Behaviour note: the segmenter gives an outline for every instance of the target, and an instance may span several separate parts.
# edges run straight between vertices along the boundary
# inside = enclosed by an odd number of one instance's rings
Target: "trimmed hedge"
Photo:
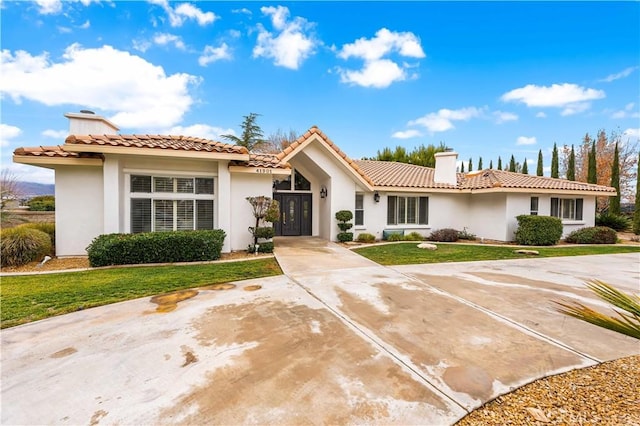
[[[151,263],[165,263],[216,260],[220,258],[223,242],[226,235],[223,230],[200,230],[192,231],[155,232],[131,234],[106,234],[96,237],[87,248],[90,265],[95,267],[100,266]]]
[[[386,241],[391,242],[405,241],[404,236],[405,235],[399,234],[390,234],[389,236],[388,234]]]
[[[459,231],[451,228],[445,228],[443,229],[436,230],[431,233],[427,239],[431,241],[442,242],[454,242],[458,241],[459,235]]]
[[[631,222],[626,216],[622,215],[603,213],[604,214],[597,215],[595,221],[595,225],[605,227],[611,228],[616,231],[625,231],[630,228]]]
[[[353,241],[353,232],[341,232],[337,234],[337,238],[339,242],[346,242]]]
[[[34,228],[19,226],[20,227],[4,229],[0,232],[0,253],[2,266],[19,266],[35,260],[41,260],[44,256],[52,254],[52,246],[50,236],[44,232]]]
[[[274,237],[275,235],[275,230],[273,227],[269,226],[270,227],[260,227],[256,228],[254,232],[254,236],[259,239],[270,239]]]
[[[562,236],[563,228],[561,220],[557,217],[530,215],[520,215],[516,217],[518,224],[518,228],[515,233],[516,242],[521,245],[543,246],[556,245]]]
[[[404,236],[404,240],[407,241],[422,241],[425,239],[424,236],[419,233],[414,231]]]
[[[357,240],[358,242],[367,243],[371,243],[375,241],[375,237],[373,234],[367,233],[361,233],[357,236]]]
[[[572,232],[565,238],[565,242],[579,244],[615,244],[617,241],[617,234],[615,230],[611,228],[602,226],[598,226],[594,227],[581,228]]]

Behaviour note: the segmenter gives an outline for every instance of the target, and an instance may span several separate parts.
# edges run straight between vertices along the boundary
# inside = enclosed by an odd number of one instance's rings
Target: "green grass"
[[[532,247],[450,244],[436,244],[438,249],[434,251],[417,248],[417,244],[400,243],[371,246],[353,250],[359,254],[383,265],[392,265],[434,263],[511,259],[533,257],[529,255],[516,254],[514,250],[525,249],[535,250],[539,252],[539,257],[547,257],[570,256],[640,252],[640,246],[610,245],[571,246],[553,247]]]
[[[81,272],[1,277],[0,295],[1,327],[5,328],[49,317],[79,310],[161,293],[218,283],[277,275],[282,273],[274,258],[257,260],[212,264],[152,267],[134,267],[96,270]]]

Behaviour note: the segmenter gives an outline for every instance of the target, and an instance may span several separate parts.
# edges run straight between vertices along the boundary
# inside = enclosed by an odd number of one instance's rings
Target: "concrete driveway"
[[[451,424],[486,401],[540,377],[640,352],[637,341],[555,313],[550,300],[577,300],[603,308],[583,286],[584,279],[599,278],[636,293],[640,279],[640,254],[382,267],[323,239],[279,239],[276,256],[286,275],[237,283],[224,289],[204,288],[162,297],[140,299],[82,311],[1,331],[2,353],[1,423],[9,424]]]

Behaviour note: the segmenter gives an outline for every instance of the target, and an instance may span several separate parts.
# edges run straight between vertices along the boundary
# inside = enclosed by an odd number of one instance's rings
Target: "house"
[[[193,137],[153,135],[119,135],[118,127],[106,119],[87,111],[65,114],[70,121],[70,134],[62,145],[49,147],[17,148],[14,153],[14,162],[55,169],[56,249],[59,256],[85,255],[87,245],[99,234],[218,228],[227,232],[223,252],[246,249],[252,240],[248,229],[254,221],[246,196],[270,196],[281,203],[281,220],[276,225],[276,235],[312,235],[335,241],[338,231],[335,211],[346,210],[354,211],[354,233],[366,233],[382,238],[384,231],[418,232],[426,236],[433,230],[444,228],[466,229],[482,238],[511,241],[517,226],[516,216],[523,214],[553,215],[562,218],[565,235],[575,229],[595,225],[595,196],[614,196],[615,188],[489,169],[467,173],[456,173],[456,152],[437,153],[435,169],[402,163],[350,159],[315,125],[278,155],[250,153],[243,147]]]

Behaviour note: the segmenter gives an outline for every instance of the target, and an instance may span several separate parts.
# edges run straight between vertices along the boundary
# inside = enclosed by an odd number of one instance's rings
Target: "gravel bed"
[[[640,355],[636,355],[541,379],[499,397],[474,411],[458,422],[457,426],[482,425],[621,425],[640,426]]]

